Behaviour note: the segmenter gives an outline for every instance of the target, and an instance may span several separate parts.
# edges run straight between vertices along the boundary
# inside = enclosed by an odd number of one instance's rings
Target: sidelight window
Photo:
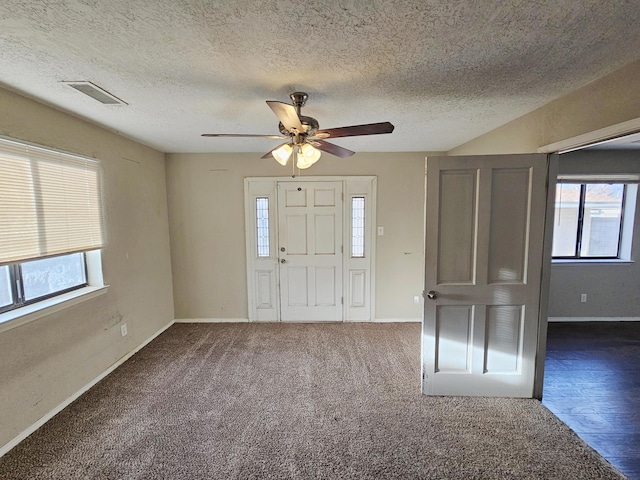
[[[257,256],[260,258],[266,258],[270,256],[270,248],[269,215],[269,197],[256,197],[256,221],[257,243]]]
[[[354,196],[351,200],[351,258],[363,258],[365,249],[364,238],[365,240],[365,197],[361,196]]]

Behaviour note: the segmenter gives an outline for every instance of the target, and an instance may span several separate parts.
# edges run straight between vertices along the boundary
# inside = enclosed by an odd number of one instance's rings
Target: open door
[[[428,395],[444,395],[533,397],[538,338],[546,201],[548,161],[546,154],[467,157],[429,157],[427,161],[425,284],[425,303],[422,337],[422,391]]]

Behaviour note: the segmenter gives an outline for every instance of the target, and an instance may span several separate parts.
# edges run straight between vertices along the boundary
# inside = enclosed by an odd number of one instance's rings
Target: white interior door
[[[449,395],[533,397],[538,332],[540,291],[546,204],[547,155],[506,155],[477,157],[434,157],[427,160],[425,290],[434,292],[425,299],[422,343],[423,393],[431,395]]]
[[[282,321],[343,321],[342,292],[342,182],[295,182],[278,182],[278,243],[280,290],[280,311]]]

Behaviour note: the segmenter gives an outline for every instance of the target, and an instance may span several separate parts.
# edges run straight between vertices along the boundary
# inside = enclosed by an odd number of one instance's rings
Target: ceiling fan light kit
[[[321,155],[321,152],[308,143],[306,143],[298,147],[297,162],[296,166],[300,169],[304,169],[308,168],[318,161]]]
[[[279,119],[279,130],[283,136],[246,134],[201,134],[206,137],[261,137],[273,139],[289,139],[286,143],[279,145],[266,154],[262,158],[272,157],[280,164],[284,166],[288,163],[289,158],[295,153],[296,165],[299,169],[305,169],[310,167],[318,161],[321,155],[321,151],[342,158],[352,156],[355,152],[325,141],[324,139],[341,137],[391,133],[395,127],[389,122],[385,122],[320,130],[316,119],[301,115],[301,109],[306,103],[308,96],[305,92],[295,92],[290,95],[293,105],[277,101],[266,101],[268,105]]]
[[[293,144],[284,144],[272,151],[271,154],[276,161],[285,167],[293,151]]]

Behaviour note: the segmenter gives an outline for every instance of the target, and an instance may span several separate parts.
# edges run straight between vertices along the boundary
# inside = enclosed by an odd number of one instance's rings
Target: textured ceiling
[[[201,132],[277,134],[277,120],[264,100],[286,101],[293,90],[305,91],[311,97],[302,112],[319,120],[321,129],[389,120],[397,127],[392,135],[341,139],[334,142],[356,151],[446,151],[557,98],[640,57],[639,1],[433,0],[340,0],[321,2],[294,0],[213,1],[209,0],[1,0],[0,11],[0,84],[166,152],[267,151],[277,144],[277,140],[200,138]],[[127,102],[127,106],[104,106],[61,82],[90,80]]]

